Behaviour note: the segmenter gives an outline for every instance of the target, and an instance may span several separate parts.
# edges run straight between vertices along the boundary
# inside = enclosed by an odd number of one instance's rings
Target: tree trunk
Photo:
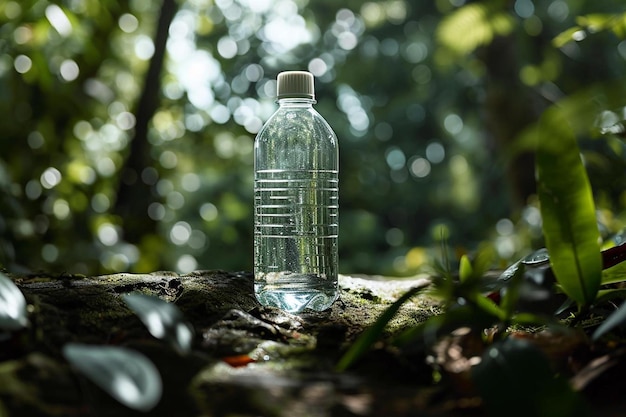
[[[152,165],[153,161],[150,155],[150,146],[147,139],[149,124],[159,106],[160,81],[166,49],[169,28],[177,9],[176,0],[163,0],[154,41],[154,54],[149,65],[142,92],[135,111],[136,121],[135,132],[125,164],[121,170],[116,202],[113,212],[117,214],[124,220],[124,239],[131,243],[138,243],[143,235],[154,231],[156,222],[148,216],[148,208],[153,199],[152,184],[146,184],[141,178],[142,171]]]

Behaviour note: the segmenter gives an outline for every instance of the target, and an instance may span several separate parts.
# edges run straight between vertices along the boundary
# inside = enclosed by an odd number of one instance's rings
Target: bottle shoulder
[[[318,136],[337,138],[331,126],[320,113],[311,106],[305,107],[281,107],[271,115],[257,135],[257,139],[267,136],[272,137],[286,135],[290,136],[307,133]]]
[[[289,105],[291,106],[280,106],[273,114],[270,119],[274,117],[283,117],[287,116],[292,117],[301,117],[306,118],[308,117],[323,118],[319,112],[311,105],[307,105],[299,106]]]

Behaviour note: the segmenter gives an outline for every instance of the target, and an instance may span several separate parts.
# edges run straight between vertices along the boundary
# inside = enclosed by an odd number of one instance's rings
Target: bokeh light
[[[0,58],[1,105],[3,112],[0,164],[0,182],[5,200],[0,212],[0,264],[94,272],[172,270],[186,273],[198,268],[251,269],[254,137],[276,108],[276,74],[285,69],[309,70],[315,76],[317,109],[335,129],[340,143],[341,209],[340,265],[343,271],[403,275],[414,274],[438,256],[432,248],[444,241],[460,253],[483,239],[492,239],[502,263],[541,243],[541,216],[536,200],[526,194],[515,204],[504,150],[523,126],[515,124],[542,112],[541,103],[553,102],[589,84],[623,76],[626,40],[616,32],[580,18],[592,4],[590,0],[578,2],[517,0],[492,6],[460,0],[410,2],[403,0],[365,1],[358,4],[277,0],[194,0],[180,3],[169,27],[162,29],[166,39],[164,52],[156,38],[161,5],[157,2],[96,3],[92,0],[64,2],[6,1],[0,8],[3,49]],[[624,105],[606,109],[599,99],[593,133],[602,137],[582,153],[594,184],[603,184],[600,193],[611,229],[620,226],[626,204],[622,176],[610,161],[623,161]],[[542,99],[528,100],[521,95],[507,114],[496,113],[511,97],[496,94],[499,81],[509,89],[518,86]],[[488,60],[497,38],[516,59]],[[156,52],[163,52],[164,62],[157,78],[147,79]],[[557,48],[551,41],[564,32],[570,40]],[[494,66],[495,61],[512,66],[504,77]],[[600,144],[607,136],[614,137],[604,150]],[[612,186],[598,179],[615,178]],[[618,1],[608,0],[607,11]]]

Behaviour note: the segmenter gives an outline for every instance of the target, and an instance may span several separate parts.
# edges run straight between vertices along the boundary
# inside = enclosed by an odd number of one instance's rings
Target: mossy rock
[[[430,282],[425,278],[392,281],[340,276],[340,298],[329,310],[322,312],[307,311],[297,316],[274,308],[261,306],[254,297],[252,274],[220,271],[200,271],[183,275],[165,271],[146,274],[124,273],[100,276],[9,275],[23,293],[29,305],[29,327],[17,332],[5,333],[0,342],[0,412],[2,416],[32,416],[75,415],[122,416],[145,415],[119,404],[67,363],[60,350],[69,342],[123,346],[141,352],[153,362],[160,371],[164,384],[162,400],[148,415],[253,415],[278,416],[350,415],[352,396],[373,392],[382,381],[393,381],[403,369],[390,354],[379,350],[375,361],[379,367],[362,366],[353,373],[337,374],[333,369],[343,351],[398,297],[413,286],[426,287]],[[195,330],[192,352],[184,356],[177,353],[166,343],[154,338],[123,301],[122,295],[137,292],[158,297],[177,306]],[[404,306],[388,327],[385,335],[390,335],[424,320],[435,312],[433,300],[418,296]],[[380,367],[386,368],[386,375],[377,375]]]

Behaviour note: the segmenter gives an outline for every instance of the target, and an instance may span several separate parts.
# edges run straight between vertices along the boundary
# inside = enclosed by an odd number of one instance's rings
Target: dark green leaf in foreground
[[[626,302],[623,302],[621,306],[608,317],[604,321],[594,332],[592,336],[593,340],[597,340],[605,334],[614,328],[620,326],[626,322]]]
[[[558,108],[554,107],[545,113],[538,134],[537,160],[538,192],[540,201],[544,233],[553,271],[564,292],[579,304],[590,304],[595,298],[601,282],[602,263],[594,204],[590,184],[580,154],[574,133]]]
[[[586,405],[565,379],[554,377],[548,361],[543,354],[529,342],[508,338],[493,345],[485,351],[479,364],[472,369],[472,377],[476,387],[483,400],[489,416],[528,417],[579,417],[587,415]]]
[[[184,320],[184,316],[176,306],[157,297],[140,294],[128,294],[123,296],[124,300],[145,325],[152,336],[166,341],[180,353],[185,354],[190,351],[193,338],[193,327]]]
[[[414,287],[409,290],[384,311],[374,324],[364,331],[361,335],[345,354],[341,358],[336,368],[339,372],[347,369],[377,341],[383,332],[387,324],[391,321],[402,305],[419,292],[425,287]]]
[[[4,274],[0,273],[0,329],[12,331],[21,329],[26,326],[28,322],[27,318],[26,303],[24,296],[16,285],[8,278]]]
[[[63,353],[66,359],[84,375],[118,401],[130,408],[146,412],[154,408],[161,398],[162,390],[162,383],[160,375],[153,363],[141,353],[123,347],[105,346],[92,346],[72,343],[63,346]]]

